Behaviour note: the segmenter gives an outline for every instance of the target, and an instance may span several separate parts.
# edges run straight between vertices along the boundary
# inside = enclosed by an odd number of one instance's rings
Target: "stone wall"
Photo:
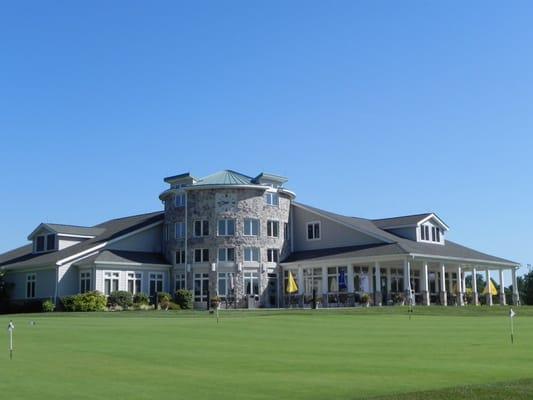
[[[194,290],[194,273],[209,273],[209,290],[211,298],[217,291],[216,273],[212,271],[211,264],[217,262],[219,247],[235,247],[235,263],[217,267],[220,272],[230,272],[234,274],[235,292],[240,307],[246,307],[245,290],[243,280],[243,271],[259,271],[261,304],[266,306],[267,300],[268,272],[278,272],[279,268],[276,263],[267,263],[267,249],[273,248],[279,250],[279,261],[290,255],[290,240],[284,237],[284,225],[289,222],[290,198],[282,193],[279,197],[279,207],[268,205],[265,200],[265,188],[222,188],[220,189],[193,189],[187,191],[187,263],[191,265],[191,270],[187,274],[187,285],[189,289]],[[169,227],[169,237],[164,246],[167,259],[174,265],[176,251],[184,248],[186,242],[182,239],[175,239],[174,222],[185,222],[185,207],[175,207],[174,198],[170,197],[165,203],[165,222]],[[217,236],[218,219],[235,219],[235,236]],[[260,236],[244,236],[244,222],[245,218],[260,219]],[[209,220],[209,235],[204,237],[194,237],[194,220]],[[260,249],[260,263],[244,262],[244,247],[256,247]],[[194,248],[209,248],[209,263],[194,264]],[[267,220],[279,220],[279,237],[267,237]],[[183,270],[184,266],[175,266],[175,270]],[[242,265],[240,272],[238,265]]]

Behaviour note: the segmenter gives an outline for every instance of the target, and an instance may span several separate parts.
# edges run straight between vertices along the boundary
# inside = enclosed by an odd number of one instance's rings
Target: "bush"
[[[215,296],[210,299],[211,307],[216,309],[217,308],[218,308],[221,302],[221,300],[219,296]]]
[[[55,305],[52,300],[44,300],[42,304],[42,311],[45,312],[53,312],[55,309]]]
[[[156,296],[157,296],[157,304],[163,309],[168,309],[170,303],[172,298],[170,294],[166,292],[158,292]]]
[[[149,297],[147,294],[140,292],[141,293],[136,293],[133,297],[133,302],[134,304],[143,305],[148,305],[150,304]]]
[[[181,308],[177,303],[170,301],[168,303],[168,310],[181,310]]]
[[[133,297],[131,293],[127,291],[113,291],[109,296],[107,300],[109,306],[115,307],[118,306],[123,309],[127,309],[133,305]]]
[[[192,309],[193,307],[193,295],[191,291],[184,289],[180,289],[175,292],[175,299],[176,303],[180,306],[181,309]]]
[[[64,307],[65,311],[83,311],[81,312],[90,311],[105,311],[107,302],[106,296],[101,293],[96,291],[70,296],[66,296],[61,299]]]

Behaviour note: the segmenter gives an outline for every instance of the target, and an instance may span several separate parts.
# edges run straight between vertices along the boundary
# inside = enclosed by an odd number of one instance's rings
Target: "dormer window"
[[[440,243],[441,241],[441,227],[431,226],[431,235],[430,232],[430,226],[426,225],[421,225],[420,228],[420,239],[423,241]]]
[[[56,249],[56,235],[54,234],[48,234],[46,235],[40,235],[35,237],[35,252],[37,252],[52,251]]]

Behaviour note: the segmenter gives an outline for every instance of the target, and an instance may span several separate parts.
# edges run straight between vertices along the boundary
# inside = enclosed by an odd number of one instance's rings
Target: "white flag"
[[[511,308],[509,314],[510,318],[516,317],[515,316],[516,314]]]

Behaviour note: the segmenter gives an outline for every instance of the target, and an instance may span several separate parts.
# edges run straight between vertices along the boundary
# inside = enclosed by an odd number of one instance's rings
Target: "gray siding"
[[[410,227],[406,228],[402,228],[392,229],[386,230],[389,232],[400,237],[415,241],[417,240],[417,228],[415,227]]]
[[[294,216],[293,219],[294,251],[300,251],[339,247],[347,246],[362,245],[377,243],[382,243],[377,239],[347,227],[341,224],[306,210],[298,206],[293,206],[292,211]],[[307,240],[307,222],[319,221],[321,225],[321,240]]]
[[[162,237],[162,228],[163,224],[159,224],[159,225],[143,231],[134,235],[113,243],[106,247],[109,249],[130,251],[149,252],[161,253],[162,245],[161,247]]]
[[[9,272],[6,276],[6,281],[15,284],[11,299],[18,300],[22,300],[26,299],[26,280],[29,273],[36,273],[35,298],[53,298],[55,290],[55,283],[56,273],[55,268],[46,270],[19,272]]]

